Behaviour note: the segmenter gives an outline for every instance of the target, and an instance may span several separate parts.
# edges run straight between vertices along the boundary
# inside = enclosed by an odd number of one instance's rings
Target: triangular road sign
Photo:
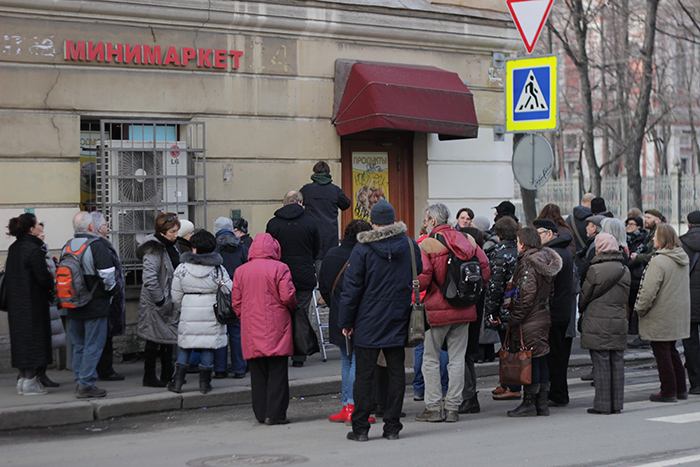
[[[546,101],[548,97],[544,95],[532,70],[530,70],[524,86],[517,102],[514,112],[536,112],[550,110]]]
[[[514,22],[520,34],[528,54],[532,53],[545,24],[552,7],[554,0],[506,0],[509,9]]]

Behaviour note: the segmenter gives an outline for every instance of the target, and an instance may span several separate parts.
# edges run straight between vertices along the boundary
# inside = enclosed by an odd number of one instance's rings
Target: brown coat
[[[555,275],[562,269],[562,259],[556,252],[549,248],[545,247],[539,250],[531,249],[520,255],[513,277],[513,286],[517,290],[516,299],[512,302],[509,323],[511,334],[519,339],[520,331],[517,326],[522,325],[523,337],[525,346],[532,349],[532,358],[541,357],[549,353],[549,346],[548,341],[550,326],[550,297],[552,293]]]

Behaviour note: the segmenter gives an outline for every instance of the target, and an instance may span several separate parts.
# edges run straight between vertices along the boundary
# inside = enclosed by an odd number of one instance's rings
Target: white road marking
[[[699,461],[700,459],[700,455],[695,455],[693,456],[689,456],[649,463],[643,464],[639,464],[633,467],[662,467],[679,465]]]
[[[650,421],[655,421],[680,424],[696,422],[700,421],[700,412],[693,413],[688,413],[671,416],[661,417],[646,419]]]

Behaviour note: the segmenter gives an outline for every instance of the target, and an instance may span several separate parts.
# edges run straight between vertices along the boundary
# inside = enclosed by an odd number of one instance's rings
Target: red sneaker
[[[339,413],[329,416],[329,421],[334,422],[342,423],[349,419],[351,412],[352,411],[348,412],[348,406],[343,406],[342,410]]]
[[[349,404],[346,406],[347,412],[346,410],[347,415],[345,421],[346,425],[351,425],[352,423],[351,417],[354,410],[354,405]],[[368,422],[371,424],[375,422],[376,421],[375,417],[370,416],[369,418],[368,416]]]

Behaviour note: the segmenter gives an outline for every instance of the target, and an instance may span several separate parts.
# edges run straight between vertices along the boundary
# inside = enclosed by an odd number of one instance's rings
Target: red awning
[[[439,134],[442,139],[477,138],[478,124],[472,94],[456,73],[449,72],[435,67],[337,60],[333,121],[340,136],[372,129],[395,129]]]

